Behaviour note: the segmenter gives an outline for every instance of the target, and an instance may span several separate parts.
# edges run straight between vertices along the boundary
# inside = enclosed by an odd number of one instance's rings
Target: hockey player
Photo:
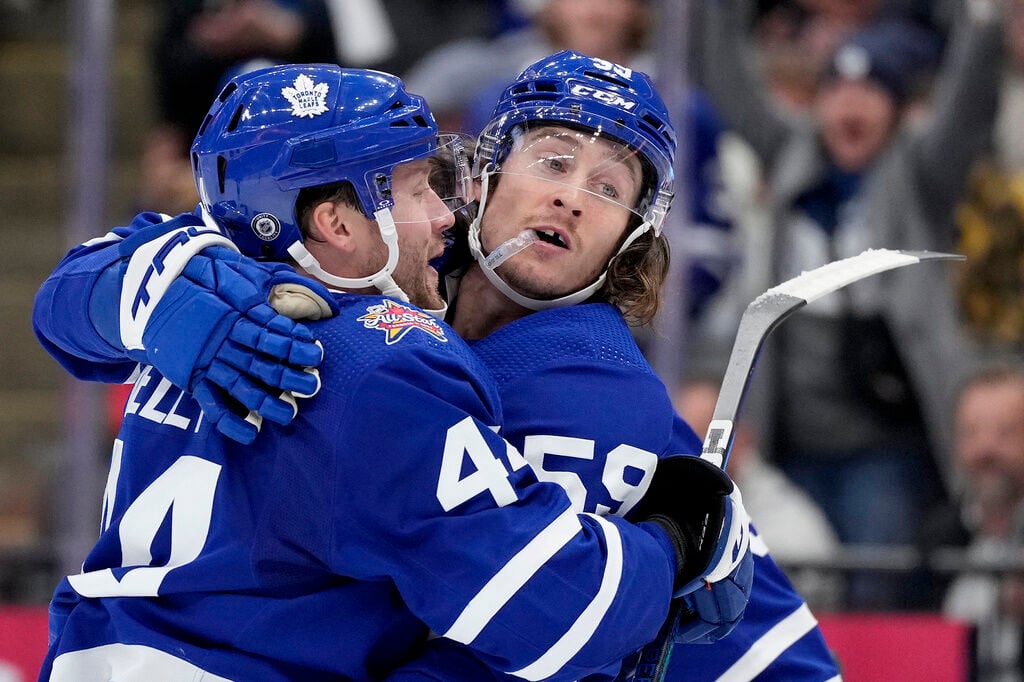
[[[437,128],[425,103],[387,74],[307,64],[258,71],[232,80],[213,105],[193,144],[192,161],[203,203],[195,213],[172,217],[149,213],[71,251],[37,294],[33,320],[42,343],[73,374],[86,379],[135,382],[114,447],[99,539],[79,573],[62,581],[51,604],[50,646],[41,680],[235,679],[254,680],[379,679],[417,654],[431,630],[465,646],[487,667],[525,679],[576,679],[601,669],[615,671],[621,658],[656,635],[676,594],[701,612],[707,580],[750,575],[743,513],[726,476],[694,457],[677,457],[642,477],[649,490],[636,524],[577,510],[561,486],[538,481],[531,466],[494,431],[501,425],[500,399],[487,373],[451,329],[416,307],[442,308],[429,259],[439,254],[453,215],[427,182],[438,170]],[[324,319],[298,328],[277,318],[264,305],[268,289],[275,289]],[[277,261],[290,260],[335,291],[328,292],[282,267],[262,267],[236,251]],[[255,436],[250,410],[284,424]],[[689,617],[678,630],[695,638],[704,630],[700,618]],[[295,417],[293,395],[310,396]],[[321,359],[309,333],[323,343]]]
[[[668,265],[668,247],[660,228],[672,196],[674,137],[665,109],[645,74],[577,53],[562,52],[532,64],[505,90],[479,140],[474,161],[480,207],[463,240],[462,269],[447,281],[458,286],[448,303],[453,326],[494,373],[505,409],[505,437],[518,448],[540,477],[564,485],[577,511],[629,517],[661,457],[679,452],[700,452],[702,443],[674,412],[668,392],[635,345],[627,323],[649,323],[659,307],[659,293]],[[754,537],[754,583],[743,618],[728,636],[712,645],[676,644],[666,680],[740,680],[817,681],[838,679],[839,672],[813,616],[759,539]],[[474,675],[456,676],[463,665],[450,642],[434,641],[433,649],[393,680],[487,679],[482,669]]]

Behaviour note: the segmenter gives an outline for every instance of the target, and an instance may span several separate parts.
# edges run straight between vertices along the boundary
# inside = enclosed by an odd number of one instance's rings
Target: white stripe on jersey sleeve
[[[173,680],[200,680],[204,682],[232,682],[231,680],[202,670],[189,662],[154,648],[138,644],[132,645],[116,643],[61,654],[54,660],[49,682],[80,682],[84,680],[116,680],[120,682],[169,682]]]
[[[607,559],[602,581],[598,593],[569,629],[553,647],[532,664],[510,674],[529,680],[540,680],[551,676],[564,666],[590,639],[611,605],[618,591],[622,576],[623,560],[622,541],[617,527],[600,516],[587,514],[601,526],[605,536],[607,549]]]
[[[787,649],[794,644],[816,626],[817,621],[806,604],[802,604],[798,609],[779,622],[753,643],[746,653],[742,656],[719,677],[716,682],[731,682],[751,680],[763,671]]]
[[[124,238],[113,232],[109,232],[103,236],[90,239],[82,243],[81,246],[87,247],[91,247],[95,245],[111,242],[121,241]]]
[[[568,509],[528,542],[526,546],[506,563],[471,600],[450,628],[443,636],[464,644],[472,642],[496,614],[533,575],[578,533],[583,530],[576,513],[572,509]]]

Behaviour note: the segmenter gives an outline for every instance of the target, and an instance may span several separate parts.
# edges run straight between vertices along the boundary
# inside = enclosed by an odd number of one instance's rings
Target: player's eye
[[[545,169],[556,174],[563,174],[569,171],[571,157],[567,155],[557,154],[549,154],[544,156],[539,160],[538,164]]]

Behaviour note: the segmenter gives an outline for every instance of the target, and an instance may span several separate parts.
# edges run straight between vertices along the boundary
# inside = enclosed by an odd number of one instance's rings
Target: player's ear
[[[353,251],[356,247],[354,239],[354,229],[366,221],[365,217],[354,209],[340,202],[324,201],[316,205],[310,215],[310,232],[314,240],[322,241],[337,249],[348,252]]]

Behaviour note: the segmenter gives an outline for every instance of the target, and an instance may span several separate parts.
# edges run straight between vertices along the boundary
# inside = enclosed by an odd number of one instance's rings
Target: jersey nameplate
[[[195,409],[194,403],[189,400],[183,400],[185,394],[164,377],[160,377],[158,382],[152,374],[153,367],[148,365],[143,368],[130,393],[125,405],[124,416],[134,415],[152,422],[185,430],[199,431],[202,419],[202,412]]]

